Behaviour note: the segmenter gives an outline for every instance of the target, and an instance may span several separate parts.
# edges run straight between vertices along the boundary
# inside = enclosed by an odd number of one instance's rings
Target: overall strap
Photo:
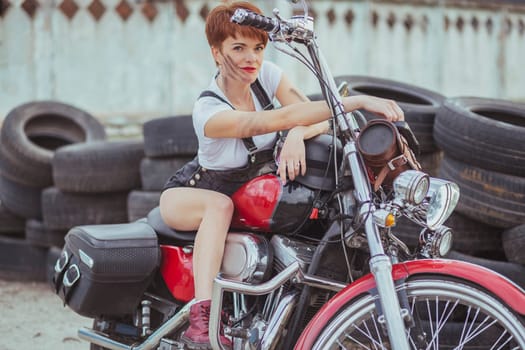
[[[233,109],[235,109],[228,101],[212,91],[208,90],[205,90],[200,94],[198,99],[205,97],[213,97],[217,99],[218,99],[224,103],[225,103],[231,107]]]
[[[263,110],[270,110],[274,109],[274,106],[263,87],[258,79],[257,78],[255,82],[251,84],[251,88],[259,102],[263,108]]]
[[[264,110],[269,110],[274,109],[274,106],[263,87],[257,78],[255,82],[251,84],[251,88],[257,99]],[[254,142],[252,137],[242,138],[242,140],[250,156],[254,154],[258,150]],[[209,90],[205,90],[199,95],[199,99],[203,97],[212,97],[216,98],[230,106],[233,109],[235,109],[233,105],[223,98],[217,94]]]

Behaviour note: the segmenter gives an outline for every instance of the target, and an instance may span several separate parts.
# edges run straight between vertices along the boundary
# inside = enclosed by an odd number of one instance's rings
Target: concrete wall
[[[142,121],[161,116],[189,113],[196,96],[208,83],[215,69],[203,31],[205,13],[218,2],[198,0],[151,1],[115,0],[0,0],[0,119],[19,104],[35,100],[53,99],[72,104],[106,120]],[[505,2],[483,1],[342,1],[311,0],[319,43],[335,75],[360,74],[389,78],[421,86],[451,96],[468,95],[520,100],[525,100],[525,5],[523,1]],[[284,68],[295,82],[307,93],[317,92],[316,82],[309,72],[295,61],[270,47],[266,55]],[[277,6],[283,17],[291,16],[291,4],[283,0],[254,0],[268,14]]]

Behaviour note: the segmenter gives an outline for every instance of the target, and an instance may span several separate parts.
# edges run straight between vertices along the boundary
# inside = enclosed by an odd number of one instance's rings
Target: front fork
[[[392,266],[390,258],[385,254],[377,226],[373,221],[373,215],[375,208],[370,201],[371,188],[360,159],[354,141],[348,141],[344,148],[344,153],[350,167],[355,187],[355,194],[357,202],[360,206],[358,217],[362,224],[366,234],[371,256],[370,263],[370,269],[376,282],[380,302],[383,313],[385,324],[392,348],[395,350],[408,350],[409,346],[408,341],[406,336],[400,336],[406,334],[405,325],[402,313],[407,311],[401,309],[392,276]]]

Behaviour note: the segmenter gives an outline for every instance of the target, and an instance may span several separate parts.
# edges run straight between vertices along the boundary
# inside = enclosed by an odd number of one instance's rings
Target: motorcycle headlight
[[[439,254],[440,257],[444,256],[451,250],[453,241],[453,234],[449,227],[442,226],[436,230],[435,236],[435,240],[434,249],[436,254]]]
[[[453,235],[451,229],[445,226],[441,226],[433,232],[433,230],[425,229],[421,232],[420,239],[420,245],[423,249],[422,252],[424,256],[432,258],[437,258],[445,256],[452,248],[453,239]]]
[[[434,230],[441,226],[452,213],[458,203],[460,191],[458,185],[452,182],[435,178],[430,178],[430,183],[429,190],[427,195],[430,199],[426,219],[427,225],[430,229]]]
[[[394,191],[396,195],[396,199],[400,199],[414,205],[420,204],[424,199],[429,189],[429,176],[422,172],[414,170],[406,170],[397,176],[393,183]]]

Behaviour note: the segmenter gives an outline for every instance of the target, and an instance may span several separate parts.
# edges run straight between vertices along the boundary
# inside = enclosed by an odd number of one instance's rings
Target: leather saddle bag
[[[401,172],[411,169],[416,170],[421,170],[421,167],[415,156],[414,152],[419,153],[419,143],[406,122],[398,122],[394,123],[380,119],[374,119],[369,122],[360,133],[357,140],[357,147],[363,158],[367,168],[371,182],[374,188],[374,192],[378,190],[380,186],[391,188],[394,180]]]

